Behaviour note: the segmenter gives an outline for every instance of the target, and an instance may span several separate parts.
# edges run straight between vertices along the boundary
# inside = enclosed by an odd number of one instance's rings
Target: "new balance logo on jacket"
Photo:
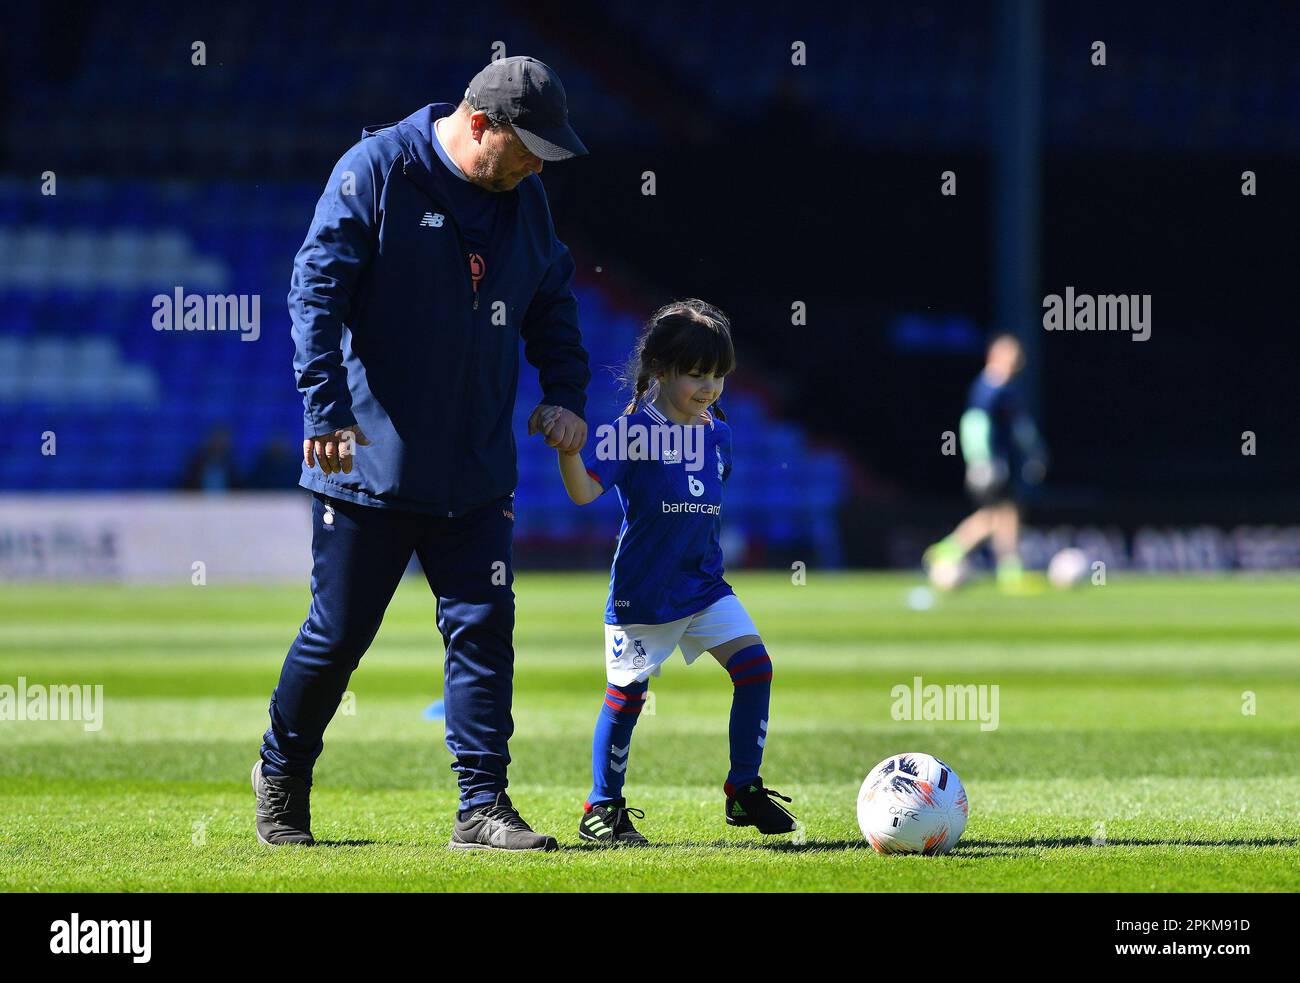
[[[443,214],[426,211],[420,222],[420,227],[442,227],[445,217]]]

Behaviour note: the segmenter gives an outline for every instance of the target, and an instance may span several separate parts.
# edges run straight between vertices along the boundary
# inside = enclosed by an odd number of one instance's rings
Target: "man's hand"
[[[371,443],[359,427],[354,425],[303,440],[303,452],[304,460],[309,469],[315,467],[318,460],[324,474],[339,473],[351,473],[356,445],[366,446]]]
[[[539,433],[543,434],[548,445],[568,454],[574,454],[581,450],[587,439],[587,425],[582,419],[572,412],[561,407],[542,404],[536,407],[529,419],[528,432],[530,436]]]

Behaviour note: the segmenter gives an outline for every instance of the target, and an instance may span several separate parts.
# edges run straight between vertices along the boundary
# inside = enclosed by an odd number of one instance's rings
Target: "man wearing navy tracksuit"
[[[554,446],[576,451],[586,441],[585,392],[590,376],[571,285],[575,263],[556,235],[540,178],[543,163],[587,153],[568,123],[564,89],[555,73],[534,58],[514,57],[493,62],[472,80],[460,105],[432,104],[391,126],[370,128],[334,167],[294,266],[289,300],[295,345],[294,367],[305,404],[303,486],[313,492],[312,601],[270,701],[270,726],[253,772],[258,838],[271,845],[311,843],[309,800],[312,771],[326,728],[414,552],[438,601],[437,621],[446,649],[444,700],[446,737],[461,791],[451,846],[466,849],[555,850],[556,840],[530,830],[506,796],[512,697],[514,604],[511,546],[517,465],[511,424],[518,377],[518,338],[539,375],[543,396],[528,425]]]

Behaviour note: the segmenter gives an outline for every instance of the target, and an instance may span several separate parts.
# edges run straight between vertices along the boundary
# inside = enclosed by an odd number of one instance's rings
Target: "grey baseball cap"
[[[514,56],[491,62],[472,79],[463,97],[476,110],[483,111],[496,122],[509,122],[528,150],[545,161],[557,161],[588,154],[587,149],[568,122],[566,94],[558,75],[544,63],[527,56]]]

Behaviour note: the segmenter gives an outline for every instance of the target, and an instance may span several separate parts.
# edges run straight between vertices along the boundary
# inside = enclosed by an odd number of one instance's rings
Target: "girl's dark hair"
[[[722,311],[702,300],[689,298],[670,303],[657,310],[644,326],[624,372],[623,381],[634,393],[624,412],[631,413],[638,409],[649,390],[652,379],[657,375],[671,373],[685,374],[696,371],[722,376],[728,375],[735,369],[735,357],[728,318]],[[725,415],[716,402],[708,408],[720,420],[727,420]]]

